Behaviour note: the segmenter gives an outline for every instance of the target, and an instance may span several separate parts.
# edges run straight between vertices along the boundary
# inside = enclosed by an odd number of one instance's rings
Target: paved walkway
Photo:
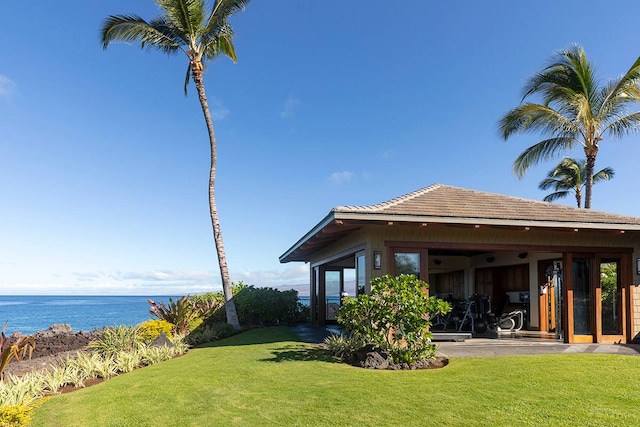
[[[438,355],[449,357],[498,356],[503,355],[546,354],[573,353],[614,354],[640,356],[640,345],[634,344],[566,344],[554,340],[504,339],[475,338],[462,342],[439,342]]]
[[[567,344],[552,340],[541,340],[517,338],[475,338],[461,342],[438,342],[438,355],[448,357],[463,357],[508,355],[576,353],[609,354],[615,354],[635,356],[640,356],[640,344]],[[312,326],[308,324],[300,324],[290,328],[305,342],[312,343],[322,343],[330,333],[325,329]]]

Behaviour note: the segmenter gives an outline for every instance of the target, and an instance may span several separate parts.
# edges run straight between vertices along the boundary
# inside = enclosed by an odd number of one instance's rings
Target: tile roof
[[[430,186],[376,205],[364,206],[342,206],[334,208],[332,212],[342,213],[382,214],[398,216],[435,217],[453,219],[458,218],[547,222],[640,225],[640,218],[627,216],[533,200],[437,184]]]
[[[308,261],[310,254],[342,238],[365,224],[386,223],[411,223],[453,225],[466,225],[498,227],[517,227],[541,229],[574,229],[599,231],[640,232],[640,218],[556,204],[438,184],[435,184],[379,204],[367,206],[340,206],[335,208],[322,220],[280,257],[280,262],[299,261]]]

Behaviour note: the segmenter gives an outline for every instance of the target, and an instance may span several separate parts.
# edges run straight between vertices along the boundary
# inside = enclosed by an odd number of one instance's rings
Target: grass
[[[456,358],[444,369],[416,371],[370,371],[338,363],[314,346],[298,342],[296,337],[288,328],[269,328],[249,331],[206,347],[194,348],[185,356],[122,375],[96,386],[51,398],[35,409],[31,426],[402,426],[640,426],[640,357],[612,355],[573,354],[475,358]]]

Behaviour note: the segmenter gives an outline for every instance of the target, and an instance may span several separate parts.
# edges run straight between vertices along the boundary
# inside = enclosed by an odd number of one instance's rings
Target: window
[[[394,254],[395,262],[395,271],[396,275],[405,274],[412,274],[419,278],[420,278],[421,269],[420,268],[420,253],[397,252]]]

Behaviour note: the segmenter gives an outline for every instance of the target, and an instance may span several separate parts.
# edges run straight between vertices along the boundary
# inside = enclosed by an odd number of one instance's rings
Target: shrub
[[[31,420],[33,407],[21,404],[17,405],[6,406],[0,407],[0,427],[16,427],[27,426]]]
[[[297,291],[293,290],[282,291],[272,288],[257,288],[253,286],[248,286],[241,282],[234,286],[234,300],[240,323],[246,325],[271,326],[285,324],[293,324],[300,320],[301,314],[303,307],[298,300]]]
[[[366,345],[366,340],[357,334],[333,334],[324,339],[324,343],[328,351],[334,356],[342,358],[351,354]]]
[[[25,405],[31,404],[34,400],[42,396],[45,391],[45,387],[39,378],[40,374],[36,372],[31,372],[20,376],[8,375],[4,382],[0,383],[0,406]]]
[[[196,307],[196,302],[188,294],[174,301],[173,298],[169,298],[169,303],[168,307],[164,302],[157,303],[150,299],[147,300],[151,307],[149,312],[158,319],[166,321],[174,325],[173,332],[180,334],[185,335],[190,331],[190,327],[196,327],[192,324],[198,320],[201,316],[200,308]]]
[[[175,325],[164,320],[156,319],[152,319],[144,322],[138,325],[137,334],[138,339],[145,343],[149,343],[155,340],[160,334],[164,332],[170,340],[172,337],[172,331]]]
[[[448,303],[435,297],[428,297],[426,291],[428,284],[418,279],[413,275],[402,275],[395,277],[388,275],[371,279],[371,294],[345,299],[342,306],[338,311],[338,322],[345,326],[346,330],[361,337],[368,342],[388,352],[392,357],[394,363],[414,363],[421,360],[431,359],[435,357],[436,345],[431,343],[432,334],[428,331],[432,318],[439,314],[445,314],[452,309]]]
[[[99,338],[89,343],[88,347],[104,357],[114,357],[122,351],[133,351],[140,347],[143,343],[138,334],[138,328],[124,325],[113,327],[107,327],[101,330]]]
[[[224,297],[222,293],[210,293],[198,294],[191,297],[194,303],[195,307],[198,312],[200,317],[204,319],[210,316],[219,310],[224,310],[224,303],[225,305]]]
[[[139,351],[134,351],[130,352],[122,351],[115,357],[113,362],[115,371],[119,373],[126,373],[130,372],[134,370],[142,364],[142,359],[141,355]]]
[[[203,324],[189,334],[186,338],[187,343],[191,345],[197,345],[210,342],[228,337],[235,333],[233,326],[227,323],[223,323],[215,322],[217,323]]]
[[[115,366],[114,358],[118,354],[114,354],[106,357],[98,353],[94,353],[78,352],[75,357],[68,359],[68,365],[73,369],[75,368],[80,373],[84,375],[84,379],[91,378],[96,378],[109,379],[117,374]]]

